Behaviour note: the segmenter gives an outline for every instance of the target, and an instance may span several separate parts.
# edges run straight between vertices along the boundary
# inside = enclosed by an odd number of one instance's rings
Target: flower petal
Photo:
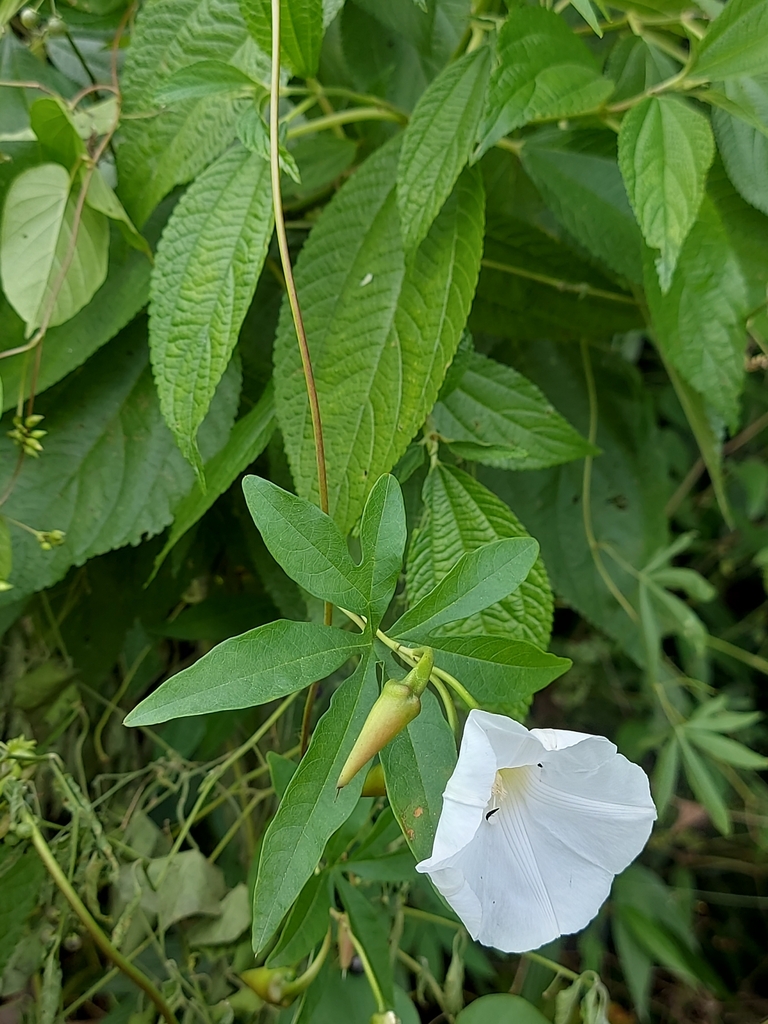
[[[536,737],[547,750],[561,750],[578,743],[585,739],[592,738],[592,735],[574,731],[546,728],[548,729],[534,729],[530,730],[530,734]]]

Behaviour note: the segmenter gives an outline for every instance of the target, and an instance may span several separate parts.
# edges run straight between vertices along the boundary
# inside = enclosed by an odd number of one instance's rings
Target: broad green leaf
[[[352,560],[345,539],[332,519],[310,502],[286,491],[269,481],[255,476],[247,476],[243,482],[243,489],[248,507],[269,551],[290,577],[316,597],[364,615],[368,613],[369,594],[359,568]]]
[[[530,537],[516,537],[491,541],[463,554],[433,589],[408,609],[391,627],[391,634],[405,640],[416,634],[424,635],[447,623],[467,618],[509,596],[525,581],[538,556],[538,544]]]
[[[590,347],[590,358],[598,399],[597,443],[603,453],[593,461],[591,477],[591,523],[596,540],[638,570],[667,542],[667,522],[663,507],[670,496],[666,464],[659,456],[665,445],[657,429],[655,408],[642,377],[623,357]],[[637,628],[608,589],[597,568],[585,533],[583,503],[584,467],[575,462],[532,473],[507,473],[480,469],[478,479],[505,501],[539,542],[552,585],[559,598],[614,639],[641,665],[645,658]],[[508,351],[514,366],[543,389],[552,402],[578,429],[588,429],[590,405],[579,346],[541,341],[536,345],[517,344]],[[637,607],[637,577],[604,553],[604,565],[616,587]]]
[[[465,171],[406,269],[393,184],[397,168],[398,141],[377,150],[335,195],[302,249],[296,266],[296,281],[308,336],[324,431],[331,515],[345,532],[356,522],[371,484],[396,463],[431,408],[460,339],[474,291],[482,247],[483,191],[477,171]],[[275,347],[277,413],[298,492],[307,497],[317,494],[315,447],[296,338],[288,307],[284,302]]]
[[[497,49],[497,66],[491,75],[481,136],[480,152],[484,152],[510,132],[530,122],[556,120],[583,114],[598,108],[613,91],[613,82],[601,76],[599,65],[585,43],[575,35],[564,20],[552,11],[539,7],[513,7],[499,34]]]
[[[657,758],[653,776],[653,794],[659,818],[663,817],[675,791],[678,779],[680,758],[680,747],[674,735],[665,745]]]
[[[544,468],[598,452],[560,416],[538,388],[513,369],[474,352],[458,385],[434,407],[431,418],[440,435],[460,457],[499,468],[524,470]]]
[[[405,510],[400,486],[394,476],[384,475],[375,483],[366,503],[360,525],[360,540],[362,559],[360,568],[361,586],[366,594],[372,620],[372,628],[377,628],[393,596],[402,567],[407,537]]]
[[[118,151],[119,195],[134,222],[141,227],[155,206],[174,186],[193,179],[232,142],[239,103],[230,93],[219,93],[185,101],[158,112],[155,94],[165,80],[182,68],[206,59],[230,63],[261,82],[268,73],[268,61],[250,41],[236,0],[151,0],[138,14],[121,81],[124,117],[121,123],[121,143]]]
[[[114,192],[106,182],[98,167],[93,167],[86,194],[86,203],[93,210],[100,212],[117,223],[118,227],[128,243],[152,260],[152,251],[146,239],[138,231]],[[83,184],[85,172],[81,172],[77,179],[79,184]]]
[[[425,512],[409,546],[407,566],[407,590],[409,602],[413,605],[425,597],[450,570],[460,554],[476,550],[480,545],[503,538],[529,536],[508,506],[475,479],[457,468],[439,464],[428,473],[422,492]],[[542,648],[549,643],[553,611],[553,596],[541,557],[537,559],[524,582],[512,593],[460,623],[453,622],[450,633],[493,634],[509,639],[530,641]]]
[[[678,729],[677,734],[686,776],[695,797],[704,807],[716,828],[724,835],[729,835],[733,830],[727,806],[709,769],[703,760],[690,744],[682,731]]]
[[[228,489],[240,473],[250,465],[266,447],[275,430],[273,387],[270,382],[255,407],[235,424],[225,445],[205,466],[206,491],[202,491],[200,484],[196,481],[191,491],[185,496],[174,510],[174,519],[165,545],[155,560],[154,575],[170,551],[186,532],[199,521],[220,495]]]
[[[731,112],[723,109],[712,109],[712,120],[719,151],[729,177],[734,186],[746,201],[768,215],[768,177],[765,172],[768,159],[768,75],[753,78],[742,76],[733,78],[723,83],[724,93],[738,108],[742,107],[753,112],[758,124],[762,126],[762,130]]]
[[[195,438],[237,341],[239,330],[252,298],[272,233],[272,203],[268,164],[240,145],[229,149],[196,180],[176,206],[161,239],[152,278],[150,312],[150,351],[162,412],[182,452],[201,476],[202,466]]]
[[[219,60],[202,60],[180,68],[163,81],[155,93],[155,101],[161,105],[170,105],[223,93],[241,95],[249,95],[255,92],[264,93],[264,88],[235,66]]]
[[[362,652],[368,644],[360,635],[313,623],[277,620],[222,642],[190,666],[170,678],[128,714],[123,724],[130,726],[150,725],[176,718],[251,707],[281,698],[331,674],[353,656]]]
[[[617,102],[640,95],[650,88],[675,75],[679,70],[679,64],[657,47],[638,36],[632,35],[620,39],[612,48],[606,63],[605,74],[615,81],[615,90],[612,96],[612,102]]]
[[[0,517],[0,581],[7,582],[12,570],[12,542],[9,527],[7,521],[4,517]]]
[[[87,155],[87,150],[79,135],[72,116],[62,101],[56,97],[44,96],[33,103],[30,109],[30,125],[42,146],[46,157],[61,163],[70,173]]]
[[[43,164],[22,172],[11,184],[5,203],[0,240],[0,269],[4,290],[13,308],[26,323],[28,335],[45,321],[53,326],[67,321],[89,302],[106,278],[109,240],[108,219],[88,206],[83,207],[75,236],[77,193],[71,190],[70,175],[60,164]]]
[[[327,869],[316,874],[312,874],[305,884],[288,916],[274,950],[269,955],[267,962],[269,967],[292,966],[306,957],[323,938],[329,926],[330,920],[329,912],[333,898],[332,872]]]
[[[388,916],[373,904],[369,896],[362,893],[341,875],[336,875],[335,884],[343,905],[347,913],[352,933],[363,949],[386,1005],[391,1008],[394,1004],[393,973],[390,958]]]
[[[435,697],[428,689],[422,696],[422,708],[420,714],[379,753],[384,772],[389,804],[415,857],[419,860],[427,859],[431,854],[445,787],[456,763],[456,741]]]
[[[419,633],[418,638],[434,647],[436,664],[458,678],[471,694],[486,710],[519,718],[529,704],[531,696],[571,668],[571,661],[543,651],[527,641],[505,639],[500,636],[454,636]]]
[[[743,744],[713,731],[702,729],[690,729],[686,728],[685,732],[689,740],[714,759],[741,769],[761,771],[768,767],[768,759],[752,750]]]
[[[45,356],[42,360],[35,393],[40,393],[56,383],[79,366],[127,325],[148,302],[151,265],[145,255],[128,246],[122,234],[112,230],[109,253],[109,269],[104,283],[86,306],[66,323],[48,330],[45,341]],[[26,353],[3,360],[2,374],[6,384],[4,409],[15,405],[21,386],[25,400],[29,394],[29,378]],[[0,292],[0,317],[4,342],[9,347],[17,347],[24,342],[24,325]],[[167,214],[169,202],[161,205],[145,227],[148,239],[154,244]]]
[[[666,294],[659,287],[650,258],[646,264],[646,294],[657,345],[690,386],[700,393],[734,430],[739,418],[739,400],[744,384],[745,321],[749,313],[749,298],[741,267],[714,205],[707,199],[702,206],[699,217],[682,249],[675,273]]]
[[[303,136],[291,141],[290,153],[294,159],[299,171],[300,183],[286,177],[282,188],[284,200],[290,201],[295,200],[303,201],[322,192],[348,169],[354,161],[357,153],[357,145],[349,138],[338,138],[329,132]]]
[[[495,993],[477,998],[456,1016],[456,1024],[544,1024],[547,1020],[542,1013],[521,996],[504,993]]]
[[[303,78],[312,78],[317,71],[323,34],[323,0],[281,0],[280,15],[281,21],[280,30],[281,60],[288,64],[296,76]],[[264,53],[271,54],[272,40],[271,0],[240,0],[241,11],[251,34]]]
[[[252,942],[257,955],[271,939],[284,916],[317,866],[327,841],[352,812],[359,798],[365,773],[361,772],[344,790],[337,791],[336,784],[341,769],[377,696],[375,662],[370,655],[364,653],[355,671],[334,694],[329,709],[315,727],[310,745],[287,789],[284,797],[264,836],[254,896]]]
[[[0,973],[3,971],[24,931],[27,919],[39,903],[41,887],[45,873],[42,863],[34,850],[30,849],[18,856],[11,846],[5,844],[0,850]]]
[[[642,281],[642,239],[626,193],[616,158],[613,138],[606,144],[606,133],[595,134],[593,149],[585,132],[573,133],[544,131],[528,140],[520,153],[523,166],[564,228],[591,252],[613,270],[638,283]]]
[[[660,251],[656,266],[662,293],[667,293],[683,245],[696,219],[704,194],[705,178],[715,153],[714,141],[708,119],[689,102],[678,97],[664,95],[645,99],[624,116],[619,136],[619,163],[629,199],[644,237],[649,246]]]
[[[727,77],[765,73],[768,62],[768,9],[763,0],[729,0],[722,12],[710,26],[698,48],[697,58],[693,66],[692,75],[705,76],[711,80],[719,80]]]
[[[48,586],[64,576],[69,567],[117,547],[137,543],[162,531],[173,520],[173,509],[192,486],[194,475],[177,449],[161,415],[149,365],[144,325],[139,322],[91,358],[83,369],[44,394],[36,401],[36,410],[45,415],[44,457],[27,461],[2,511],[38,530],[61,529],[66,535],[63,545],[44,552],[34,537],[20,530],[15,541],[13,581],[20,596]],[[231,428],[239,399],[240,377],[238,366],[232,364],[223,378],[200,436],[202,454],[209,459],[223,446]],[[10,425],[8,418],[0,432],[0,488],[6,488],[15,464],[16,450],[6,435]]]
[[[429,86],[420,99],[404,133],[398,169],[397,196],[404,244],[407,252],[417,248],[426,236],[436,216],[451,192],[473,149],[483,108],[491,60],[490,47],[482,47],[446,67]]]
[[[597,269],[595,260],[586,258],[583,249],[559,225],[524,170],[519,159],[496,148],[486,154],[481,163],[487,192],[487,220],[483,265],[468,325],[473,332],[539,344],[541,338],[578,341],[584,337],[608,344],[614,335],[645,327],[634,297],[618,285],[613,276]]]

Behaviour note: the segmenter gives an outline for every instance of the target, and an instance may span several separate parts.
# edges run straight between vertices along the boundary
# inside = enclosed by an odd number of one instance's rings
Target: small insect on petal
[[[586,926],[608,896],[614,876],[625,869],[644,848],[656,816],[647,777],[640,767],[630,762],[604,737],[553,729],[531,730],[505,717],[473,709],[468,718],[456,767],[447,784],[431,857],[417,865],[417,870],[426,874],[462,920],[474,939],[507,952],[526,952]]]

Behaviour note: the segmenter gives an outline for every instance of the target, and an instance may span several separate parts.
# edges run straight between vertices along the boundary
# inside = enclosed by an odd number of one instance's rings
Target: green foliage
[[[202,477],[202,466],[196,440],[198,430],[207,413],[216,388],[230,360],[243,320],[254,293],[272,232],[271,194],[268,163],[240,145],[227,151],[199,176],[173,211],[159,245],[153,278],[149,325],[151,359],[162,412],[183,454]]]
[[[270,125],[272,0],[81,0],[63,7],[0,1],[0,371],[4,419],[0,448],[0,998],[43,1024],[89,1016],[291,1024],[444,1019],[461,1024],[656,1022],[759,1016],[765,972],[759,902],[751,887],[766,853],[765,600],[768,558],[765,371],[768,364],[768,11],[765,0],[472,3],[468,0],[281,0],[279,123]],[[607,905],[583,933],[519,961],[481,949],[414,865],[431,854],[467,711],[476,707],[538,727],[603,734],[650,774],[660,820],[647,853],[617,878]],[[391,695],[412,669],[425,687],[401,721],[369,739],[362,771],[339,790],[339,775],[381,692]]]

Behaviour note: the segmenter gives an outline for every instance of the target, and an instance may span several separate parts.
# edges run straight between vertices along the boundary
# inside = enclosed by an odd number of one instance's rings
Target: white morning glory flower
[[[602,737],[555,729],[528,729],[506,716],[472,710],[465,726],[457,765],[447,784],[431,857],[417,864],[417,870],[428,875],[477,941],[506,952],[525,952],[585,927],[608,897],[613,878],[636,858],[648,840],[656,814],[645,772],[618,752],[614,744]]]

